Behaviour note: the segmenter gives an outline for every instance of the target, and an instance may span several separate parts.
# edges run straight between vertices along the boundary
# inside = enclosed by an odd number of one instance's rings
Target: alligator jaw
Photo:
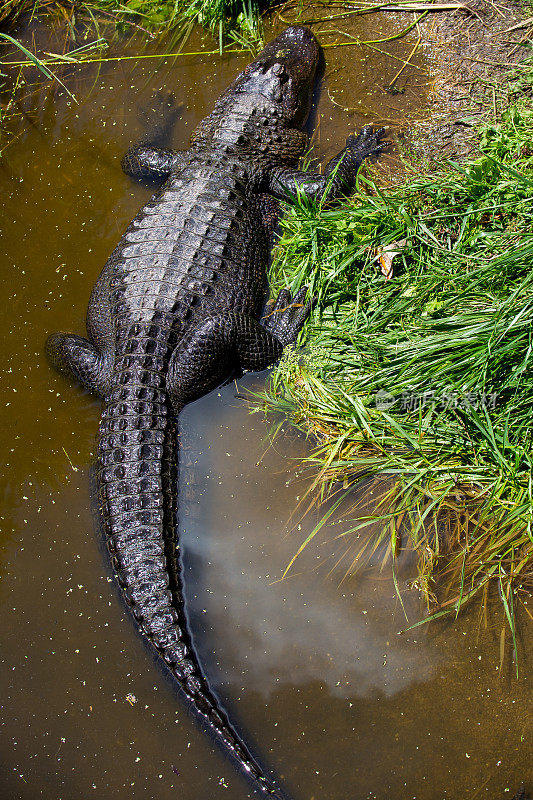
[[[315,77],[321,51],[315,36],[309,29],[301,26],[290,26],[269,43],[237,78],[230,88],[232,92],[254,95],[260,89],[261,93],[276,103],[280,114],[287,126],[302,127],[306,120],[310,110]]]
[[[260,64],[265,65],[282,82],[282,96],[283,114],[286,120],[293,126],[302,126],[309,113],[314,82],[320,55],[320,47],[313,33],[307,28],[300,26],[290,26],[266,46],[256,61]]]

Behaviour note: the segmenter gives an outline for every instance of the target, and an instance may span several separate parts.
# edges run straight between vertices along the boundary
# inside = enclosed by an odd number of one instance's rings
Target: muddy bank
[[[530,40],[533,29],[533,20],[520,24],[532,16],[521,4],[512,2],[496,3],[473,0],[465,4],[467,8],[431,15],[421,24],[422,45],[430,76],[429,113],[420,117],[414,126],[409,126],[408,139],[414,149],[414,155],[431,165],[444,158],[459,158],[477,154],[478,141],[477,126],[498,121],[502,113],[515,98],[517,92],[527,89],[521,81],[520,69],[515,69],[515,65],[530,56]]]

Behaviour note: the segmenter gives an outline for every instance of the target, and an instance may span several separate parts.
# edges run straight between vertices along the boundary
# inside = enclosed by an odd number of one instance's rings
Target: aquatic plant
[[[74,42],[82,40],[82,46],[68,47],[68,53],[39,56],[17,39],[5,33],[0,33],[0,42],[15,47],[22,57],[20,61],[14,56],[0,61],[0,66],[8,71],[0,71],[0,157],[8,141],[5,136],[7,121],[13,113],[15,98],[20,86],[26,82],[22,72],[27,66],[35,67],[45,77],[58,82],[71,94],[57,73],[57,68],[72,63],[102,63],[105,59],[95,51],[108,46],[108,41],[102,34],[101,19],[111,22],[118,31],[139,30],[146,37],[173,31],[167,43],[175,56],[183,54],[185,44],[194,26],[199,23],[216,35],[219,53],[231,41],[235,47],[255,51],[262,44],[262,31],[260,15],[261,0],[195,0],[189,3],[184,0],[126,0],[118,5],[112,0],[5,0],[0,6],[0,26],[9,27],[22,18],[32,19],[37,14],[45,12],[52,18],[58,19],[65,29],[65,36]],[[89,31],[94,31],[95,39],[91,42],[86,41]],[[139,54],[136,58],[159,57],[155,55]],[[113,60],[121,60],[115,56]]]
[[[301,428],[314,434],[319,443],[310,460],[318,471],[313,486],[321,499],[347,497],[359,483],[375,480],[380,486],[374,514],[360,518],[354,509],[354,523],[341,535],[352,544],[345,553],[346,572],[354,572],[382,541],[388,541],[387,555],[395,557],[403,540],[409,539],[419,556],[418,585],[436,616],[457,611],[472,596],[486,598],[491,585],[499,592],[513,635],[516,604],[533,585],[533,496],[531,450],[533,415],[533,164],[529,142],[533,133],[533,113],[528,102],[511,107],[499,125],[484,128],[481,137],[482,157],[462,165],[449,162],[430,175],[413,171],[399,188],[379,189],[374,182],[360,177],[358,192],[341,208],[327,209],[302,198],[286,208],[273,271],[273,295],[281,285],[295,290],[306,283],[319,299],[314,318],[305,328],[303,355],[288,354],[273,373],[259,407],[284,411]]]
[[[216,35],[221,43],[224,38],[232,39],[248,47],[257,47],[261,40],[260,11],[265,2],[261,0],[187,0],[126,0],[118,4],[112,0],[6,0],[0,6],[0,23],[14,20],[25,14],[34,14],[45,11],[54,13],[69,21],[83,15],[87,15],[94,20],[94,15],[103,14],[105,18],[114,20],[119,28],[135,27],[149,32],[164,32],[170,29],[182,30],[182,35],[186,37],[192,25],[199,24]]]
[[[246,47],[257,47],[262,40],[262,30],[260,20],[261,5],[265,6],[266,2],[261,3],[261,0],[193,0],[189,2],[178,0],[176,5],[179,10],[183,22],[188,20],[195,24],[199,24],[217,34],[221,43],[225,35]]]

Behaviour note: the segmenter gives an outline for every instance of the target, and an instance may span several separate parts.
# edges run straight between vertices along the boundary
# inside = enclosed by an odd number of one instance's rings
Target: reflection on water
[[[190,131],[247,58],[217,56],[106,64],[71,75],[68,81],[81,103],[76,107],[57,84],[20,95],[24,126],[0,163],[3,319],[1,331],[3,438],[0,661],[2,680],[0,796],[15,800],[101,798],[206,800],[249,797],[249,790],[184,711],[166,674],[143,643],[119,599],[90,516],[89,471],[99,405],[51,371],[43,358],[43,342],[57,328],[81,333],[90,288],[124,228],[150,193],[120,172],[120,157],[139,132],[138,105],[149,104],[154,89],[171,86],[184,106],[173,144],[184,147]],[[271,446],[264,421],[250,415],[231,385],[185,410],[181,423],[182,467],[180,490],[187,590],[193,627],[206,668],[233,718],[266,764],[284,778],[295,800],[388,797],[398,800],[476,797],[497,798],[530,776],[531,724],[528,682],[530,647],[524,630],[519,641],[521,677],[515,680],[507,646],[500,665],[500,617],[478,633],[476,611],[453,622],[397,634],[406,624],[391,578],[376,566],[340,587],[341,572],[325,576],[343,543],[330,540],[342,530],[342,520],[304,551],[287,580],[278,581],[298,544],[310,533],[318,517],[292,518],[311,477],[296,474],[297,457],[308,452],[308,444],[288,429]],[[346,50],[327,52],[330,96],[351,92],[353,105],[381,96],[385,65],[358,64]],[[348,132],[368,118],[338,109],[324,91],[320,97],[318,155],[338,150]],[[410,622],[422,618],[417,595],[404,589],[413,566],[406,562],[397,572]],[[36,41],[52,52],[58,49],[43,28],[35,27]],[[414,89],[388,103],[414,103]],[[191,37],[188,47],[199,50],[200,38]]]
[[[374,690],[390,695],[431,676],[443,657],[436,651],[425,652],[413,646],[411,639],[396,634],[405,623],[392,582],[377,574],[360,576],[355,593],[351,584],[340,589],[311,570],[336,547],[330,539],[308,547],[296,562],[298,574],[279,583],[280,572],[293,555],[302,531],[287,535],[288,510],[296,508],[299,495],[294,491],[304,492],[308,481],[294,477],[298,457],[305,457],[309,450],[305,442],[288,431],[270,446],[264,441],[265,425],[259,418],[251,422],[243,414],[243,403],[221,406],[220,398],[213,396],[203,400],[184,415],[182,439],[187,453],[195,453],[195,460],[182,470],[182,481],[194,488],[192,510],[184,519],[184,534],[189,561],[201,563],[202,585],[197,586],[193,608],[201,626],[203,614],[213,629],[207,637],[217,653],[229,646],[223,664],[232,663],[236,671],[257,651],[263,654],[249,677],[249,687],[268,698],[282,686],[321,681],[330,694],[340,697],[363,696]],[[226,644],[226,634],[215,643],[216,632],[238,629],[244,634],[237,641]],[[304,522],[306,529],[317,520],[314,514]],[[230,676],[233,691],[238,688],[239,678]],[[414,614],[418,614],[418,600],[412,597]],[[393,619],[397,630],[390,628]]]

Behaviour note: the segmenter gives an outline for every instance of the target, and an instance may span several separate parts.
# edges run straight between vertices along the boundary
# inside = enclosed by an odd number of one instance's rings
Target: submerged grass
[[[347,555],[350,573],[382,542],[388,540],[387,554],[396,557],[402,538],[409,537],[420,558],[418,585],[435,615],[454,612],[475,595],[485,600],[492,585],[499,593],[513,634],[516,604],[533,586],[533,496],[531,450],[533,419],[533,186],[533,111],[528,101],[510,108],[499,125],[485,128],[481,138],[483,157],[465,164],[448,163],[432,175],[411,176],[402,187],[382,191],[361,177],[356,195],[340,208],[321,208],[301,197],[287,208],[272,273],[273,291],[287,284],[293,291],[306,283],[319,300],[313,320],[305,327],[303,355],[287,352],[261,398],[263,408],[283,410],[302,428],[315,434],[320,443],[310,460],[320,468],[313,487],[320,495],[341,498],[361,482],[374,480],[381,488],[374,514],[361,518],[344,536],[354,541]],[[372,538],[360,536],[365,527],[377,528],[380,532]]]
[[[71,94],[57,73],[65,65],[109,62],[127,59],[161,58],[157,53],[122,56],[107,56],[101,52],[117,32],[128,33],[137,30],[146,38],[168,33],[166,45],[172,56],[182,55],[187,41],[195,25],[202,25],[216,37],[218,51],[241,49],[246,49],[254,53],[262,44],[261,9],[267,0],[141,0],[126,0],[118,3],[113,0],[4,0],[0,2],[0,27],[11,28],[18,22],[30,22],[39,14],[57,20],[65,33],[64,52],[39,56],[21,40],[0,31],[0,43],[16,49],[5,58],[0,58],[0,158],[12,138],[8,131],[10,117],[16,117],[16,98],[22,85],[28,86],[25,69],[33,66],[46,78],[58,82]],[[72,44],[81,40],[82,44],[73,48]],[[94,40],[86,42],[90,35]],[[104,28],[102,20],[108,23]]]
[[[219,39],[221,48],[223,40],[229,39],[249,47],[257,47],[261,43],[262,33],[260,16],[263,0],[176,0],[124,0],[118,3],[114,0],[5,0],[0,6],[0,24],[14,21],[18,18],[43,12],[53,13],[73,25],[77,16],[87,15],[94,21],[100,13],[107,19],[113,19],[119,29],[137,28],[149,33],[164,33],[172,29],[182,38],[186,39],[193,25],[198,24],[210,31]]]

